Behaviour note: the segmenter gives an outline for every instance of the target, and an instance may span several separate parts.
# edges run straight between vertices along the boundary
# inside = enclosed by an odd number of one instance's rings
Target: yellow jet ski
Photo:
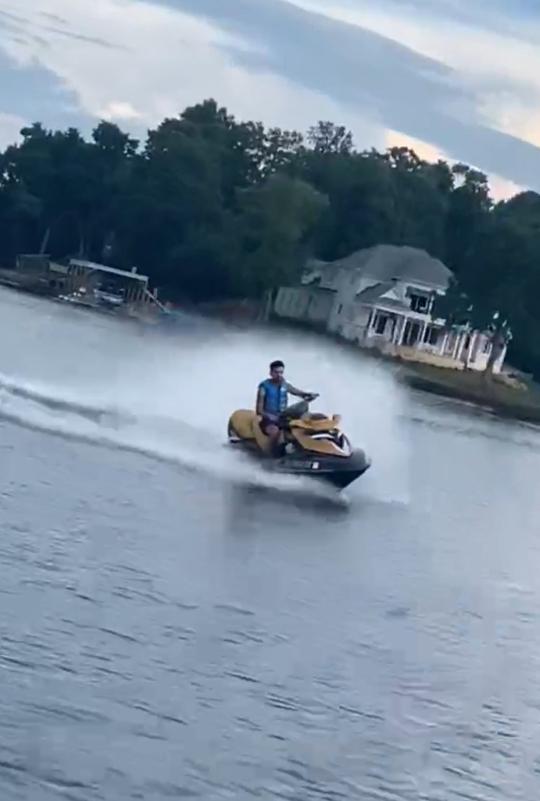
[[[307,401],[291,407],[282,421],[282,440],[278,455],[272,451],[270,440],[263,432],[260,425],[261,419],[253,410],[237,410],[231,415],[228,425],[228,438],[231,445],[242,449],[258,457],[271,469],[281,473],[319,478],[342,490],[367,471],[371,464],[370,460],[362,449],[353,449],[347,437],[340,429],[340,418],[337,414],[331,417],[320,414],[310,414]],[[297,412],[291,416],[290,411]]]

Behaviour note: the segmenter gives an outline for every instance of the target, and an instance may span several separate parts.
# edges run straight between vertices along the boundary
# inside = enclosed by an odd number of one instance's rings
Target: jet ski
[[[370,460],[362,449],[353,449],[347,437],[340,429],[340,417],[309,413],[309,403],[314,397],[290,408],[282,422],[282,441],[279,454],[272,452],[269,438],[263,432],[260,425],[261,418],[253,411],[242,409],[236,411],[231,415],[228,425],[228,439],[230,444],[259,458],[268,469],[285,474],[313,477],[331,484],[341,491],[367,471],[371,464]]]

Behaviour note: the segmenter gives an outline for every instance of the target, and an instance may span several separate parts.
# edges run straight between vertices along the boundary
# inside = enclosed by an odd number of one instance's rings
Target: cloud
[[[0,113],[0,149],[3,149],[7,146],[13,144],[19,140],[20,130],[25,126],[26,122],[23,118],[13,114]]]
[[[41,0],[25,0],[23,15],[14,0],[0,0],[0,49],[10,58],[7,85],[14,75],[19,87],[18,98],[0,99],[0,112],[27,116],[27,98],[36,99],[35,87],[41,80],[42,96],[57,99],[58,107],[38,100],[32,118],[41,116],[48,125],[78,118],[86,125],[100,117],[118,120],[138,135],[165,116],[176,114],[184,107],[211,95],[241,117],[259,119],[271,124],[304,129],[319,119],[332,119],[354,129],[358,146],[384,147],[388,131],[428,144],[447,158],[466,161],[517,185],[540,185],[540,118],[527,112],[540,94],[540,54],[534,44],[534,30],[540,31],[540,18],[528,0],[514,0],[522,6],[522,17],[515,16],[505,30],[506,6],[503,1],[423,0],[349,0],[94,0],[90,3],[74,3],[70,0],[48,0],[44,15]],[[481,23],[490,8],[490,26]]]
[[[540,149],[515,134],[508,134],[486,116],[485,99],[478,94],[479,85],[486,85],[493,91],[503,79],[510,87],[519,76],[521,90],[525,79],[532,81],[531,74],[516,67],[517,72],[510,75],[486,72],[483,83],[465,71],[465,53],[474,53],[474,36],[458,44],[463,70],[450,63],[453,43],[441,34],[433,46],[428,43],[434,29],[420,19],[415,27],[407,17],[384,14],[395,3],[382,2],[382,12],[368,11],[373,4],[358,0],[344,8],[326,0],[260,0],[255,6],[247,0],[239,0],[234,4],[213,0],[174,0],[176,6],[210,20],[225,30],[235,30],[261,48],[256,57],[243,53],[236,53],[237,62],[253,70],[270,69],[299,84],[329,94],[344,107],[357,107],[376,117],[385,127],[425,141],[433,142],[451,157],[479,165],[488,172],[502,175],[520,185],[528,185],[531,180],[540,189]],[[483,64],[493,61],[500,62],[504,38],[488,40],[494,45],[489,49],[479,40],[478,60]],[[533,48],[524,51],[532,70],[540,56]],[[510,40],[516,58],[522,47]],[[315,6],[326,14],[314,13]]]
[[[410,0],[406,3],[395,0],[381,0],[376,4],[366,0],[290,0],[303,9],[325,12],[334,19],[370,30],[405,45],[417,53],[440,62],[451,69],[462,87],[472,93],[479,121],[536,145],[540,145],[540,127],[531,125],[528,120],[533,104],[540,104],[540,50],[537,43],[540,38],[540,4],[516,0],[512,4],[498,0],[475,0],[474,4],[466,0]]]
[[[9,59],[0,49],[0,73],[2,77],[2,92],[0,98],[0,113],[6,117],[22,120],[26,123],[41,120],[47,125],[56,125],[60,127],[87,126],[90,118],[79,107],[76,95],[71,92],[54,72],[37,65],[31,58],[17,60]],[[24,42],[18,45],[24,53],[28,45]]]
[[[524,187],[520,186],[509,180],[499,175],[492,175],[489,176],[490,180],[490,187],[491,195],[495,201],[499,201],[506,200],[524,191]]]
[[[426,161],[433,162],[440,160],[444,160],[451,164],[457,162],[448,155],[432,143],[422,141],[395,131],[387,131],[385,139],[385,148],[400,147],[407,147],[415,151],[420,158]],[[489,179],[491,194],[495,201],[505,200],[523,191],[524,187],[517,184],[499,175],[491,173]],[[471,164],[470,166],[481,169],[478,165]]]
[[[29,69],[39,64],[58,80],[71,97],[76,97],[78,106],[85,116],[102,117],[128,123],[137,135],[157,123],[165,116],[178,114],[185,106],[211,96],[225,104],[240,117],[262,119],[268,124],[304,129],[320,118],[340,119],[355,130],[360,140],[367,146],[382,142],[383,131],[375,118],[366,117],[352,108],[345,109],[329,95],[313,87],[300,86],[270,68],[246,69],[235,56],[258,58],[259,48],[235,30],[224,31],[204,20],[167,7],[134,0],[96,0],[91,4],[74,4],[69,0],[48,0],[48,13],[63,19],[67,34],[84,29],[84,41],[77,35],[65,36],[61,46],[53,43],[58,31],[40,23],[38,13],[41,0],[25,0],[30,15],[19,31],[28,41],[11,40],[0,44],[14,62]],[[97,54],[92,44],[96,40],[106,40],[110,46]],[[30,37],[38,32],[51,46],[42,46]]]
[[[99,110],[98,115],[101,118],[108,121],[129,121],[138,120],[142,117],[142,113],[134,108],[129,102],[121,101],[110,101],[103,109]]]

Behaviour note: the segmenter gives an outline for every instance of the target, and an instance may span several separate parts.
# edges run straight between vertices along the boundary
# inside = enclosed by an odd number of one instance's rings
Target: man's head
[[[285,367],[283,362],[281,360],[277,360],[270,363],[270,375],[272,380],[276,382],[282,382],[284,379],[284,371]]]

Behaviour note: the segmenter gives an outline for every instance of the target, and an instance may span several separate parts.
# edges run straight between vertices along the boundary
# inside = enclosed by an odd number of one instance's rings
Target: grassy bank
[[[455,399],[473,403],[489,409],[500,416],[540,424],[540,388],[533,386],[521,389],[513,387],[500,378],[494,377],[488,380],[484,374],[473,371],[452,370],[425,365],[416,364],[403,367],[402,380],[409,386],[415,389]]]

